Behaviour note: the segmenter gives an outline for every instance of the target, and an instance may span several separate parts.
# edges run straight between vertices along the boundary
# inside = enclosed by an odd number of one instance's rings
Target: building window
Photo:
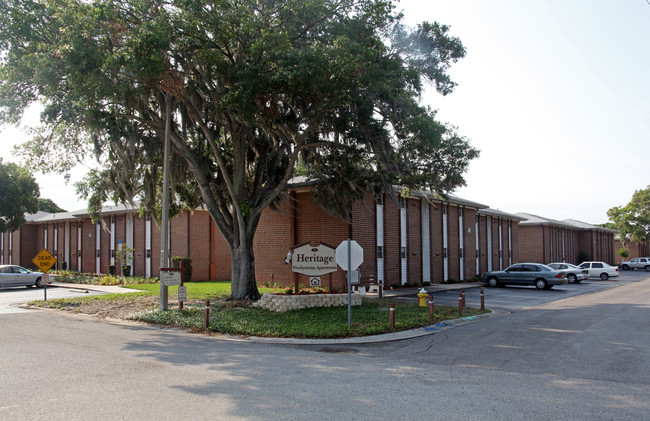
[[[383,246],[377,246],[377,257],[378,259],[382,259],[383,257]]]
[[[96,257],[99,258],[101,257],[101,252],[98,248],[98,250],[96,250]]]
[[[404,209],[407,207],[407,199],[402,197],[401,199],[400,197],[400,206],[403,210]]]
[[[384,199],[383,195],[378,195],[376,198],[376,204],[380,206],[383,206],[384,204]]]
[[[447,248],[443,248],[443,258],[447,258]]]
[[[400,255],[402,259],[406,258],[406,247],[401,247],[400,254]]]
[[[151,251],[152,250],[148,249],[146,251],[146,258],[151,258]]]

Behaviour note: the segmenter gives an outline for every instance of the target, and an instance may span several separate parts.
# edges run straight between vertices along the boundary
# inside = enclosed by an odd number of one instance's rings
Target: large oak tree
[[[650,241],[650,185],[644,189],[635,191],[629,203],[624,206],[619,206],[611,208],[607,212],[610,222],[609,227],[615,229],[619,232],[622,243],[626,248],[629,241],[640,242],[645,242]]]
[[[34,178],[28,170],[14,163],[4,163],[0,158],[0,232],[13,232],[25,223],[25,214],[37,212],[39,203],[39,187]]]
[[[462,42],[448,34],[448,27],[435,23],[423,23],[414,28],[405,27],[391,0],[0,0],[1,100],[3,121],[18,121],[25,108],[37,100],[43,102],[43,132],[24,148],[35,158],[49,157],[38,165],[64,170],[72,155],[81,160],[90,151],[98,156],[103,167],[91,174],[81,191],[91,194],[90,206],[96,210],[106,198],[121,201],[138,199],[149,212],[155,209],[161,194],[162,143],[167,103],[171,110],[172,176],[171,201],[179,206],[204,204],[230,246],[232,255],[232,299],[259,299],[255,278],[253,240],[262,211],[282,199],[298,161],[316,183],[316,200],[333,213],[346,219],[351,203],[365,194],[384,190],[392,194],[392,185],[433,190],[443,194],[461,185],[468,163],[479,154],[454,128],[436,121],[435,112],[417,102],[427,84],[446,95],[455,87],[446,72],[448,66],[466,54]]]

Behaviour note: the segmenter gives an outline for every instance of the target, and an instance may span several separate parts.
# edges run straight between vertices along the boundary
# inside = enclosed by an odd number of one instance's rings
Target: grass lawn
[[[364,297],[361,306],[352,307],[352,324],[348,326],[348,306],[304,309],[278,313],[250,306],[249,303],[225,301],[230,294],[230,282],[186,282],[188,298],[183,310],[179,310],[176,300],[177,287],[169,287],[169,311],[159,311],[159,284],[145,284],[127,285],[128,288],[138,289],[143,291],[126,294],[115,294],[31,302],[32,305],[108,317],[123,318],[156,324],[184,328],[193,331],[204,331],[204,300],[211,299],[209,331],[233,335],[308,338],[334,338],[372,335],[421,327],[460,317],[457,307],[435,306],[434,320],[430,319],[428,307],[420,307],[413,303],[396,303],[395,317],[396,325],[394,331],[390,325],[390,301]],[[465,308],[462,316],[472,316],[487,312],[477,309]],[[281,289],[260,288],[261,293],[285,291]]]
[[[189,282],[184,284],[187,288],[187,296],[188,300],[201,300],[225,298],[229,296],[231,291],[229,281],[203,281],[201,282]],[[160,292],[160,285],[156,283],[154,284],[129,284],[124,286],[127,288],[141,290],[149,292],[157,296]],[[278,289],[266,288],[257,286],[261,294],[272,292],[283,292],[287,289]],[[171,296],[177,296],[178,286],[170,286],[167,293]]]

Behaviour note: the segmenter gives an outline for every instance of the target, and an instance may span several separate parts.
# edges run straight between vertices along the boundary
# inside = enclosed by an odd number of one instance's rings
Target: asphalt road
[[[593,292],[551,302],[418,339],[368,345],[311,345],[259,344],[136,325],[116,324],[41,310],[0,315],[0,420],[43,420],[133,419],[144,420],[330,420],[334,419],[383,420],[520,420],[636,420],[647,419],[650,407],[650,277]]]
[[[46,287],[47,288],[21,287],[16,287],[12,288],[0,288],[0,314],[18,313],[28,311],[20,307],[20,304],[36,300],[52,299],[59,298],[69,298],[81,295],[95,295],[100,294],[100,292],[89,290],[74,288]]]

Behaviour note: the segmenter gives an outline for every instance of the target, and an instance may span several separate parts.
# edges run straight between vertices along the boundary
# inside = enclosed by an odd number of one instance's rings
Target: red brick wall
[[[211,228],[211,219],[209,213],[205,211],[195,211],[191,213],[188,211],[190,228],[189,230],[188,253],[192,260],[192,280],[199,281],[210,280],[210,262]]]
[[[439,202],[430,205],[430,220],[431,242],[431,250],[432,254],[431,259],[431,277],[432,283],[442,283],[444,279],[443,256],[443,239],[442,224],[443,214],[442,210],[443,204]]]
[[[422,284],[422,227],[421,220],[422,216],[421,199],[407,199],[407,214],[406,212],[407,223],[407,281],[412,284],[417,283]]]
[[[389,287],[394,284],[401,284],[400,231],[400,207],[387,197],[384,201],[384,277],[384,283],[385,287]]]

